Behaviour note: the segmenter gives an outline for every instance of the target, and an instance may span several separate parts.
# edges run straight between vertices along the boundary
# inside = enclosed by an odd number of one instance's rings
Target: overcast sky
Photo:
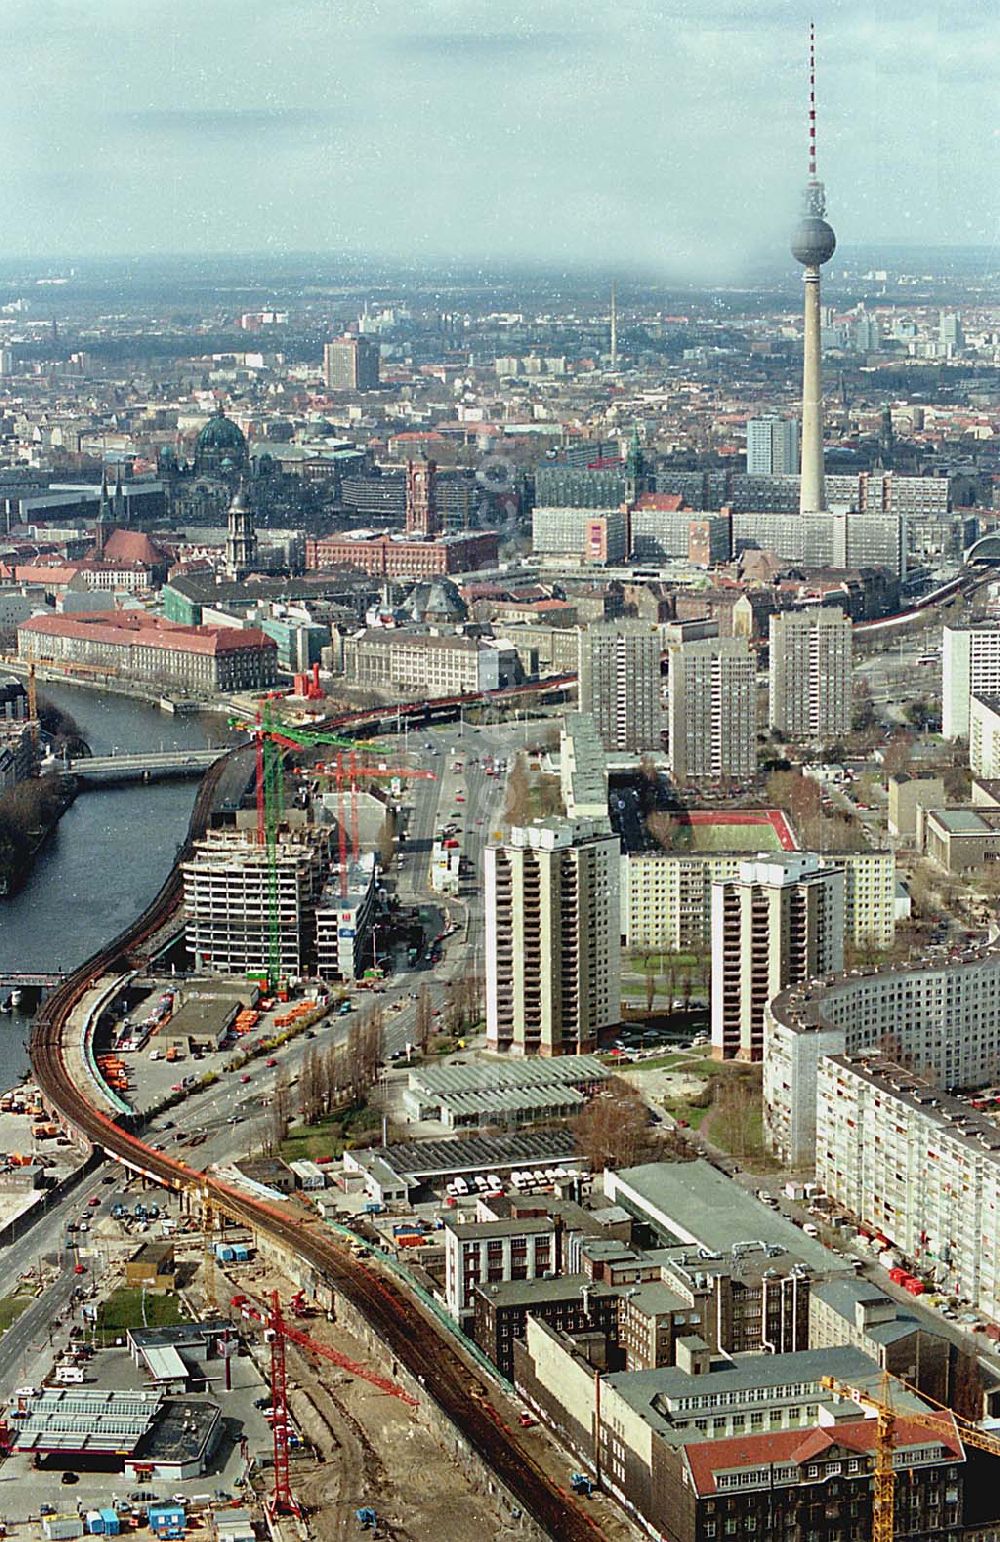
[[[407,259],[545,260],[715,275],[783,249],[805,171],[805,39],[812,10],[819,24],[820,171],[840,243],[991,244],[998,230],[998,22],[993,0],[722,0],[271,0],[3,0],[4,86],[0,95],[2,246],[8,255],[248,251],[345,251]]]

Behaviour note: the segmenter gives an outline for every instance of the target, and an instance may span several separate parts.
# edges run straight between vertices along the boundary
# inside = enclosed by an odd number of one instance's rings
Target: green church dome
[[[227,417],[221,404],[216,412],[200,430],[197,439],[196,453],[209,452],[218,455],[229,453],[241,463],[245,458],[247,451],[247,441],[237,424]]]

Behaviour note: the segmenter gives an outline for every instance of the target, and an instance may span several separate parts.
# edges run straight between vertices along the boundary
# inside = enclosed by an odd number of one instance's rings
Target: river
[[[192,779],[82,791],[38,855],[31,876],[13,897],[0,900],[0,972],[72,969],[118,932],[144,908],[163,882],[185,835],[198,784]],[[72,716],[95,755],[203,747],[227,741],[230,735],[222,715],[172,716],[145,702],[70,686],[44,684],[39,693]],[[0,1088],[16,1082],[28,1065],[24,1042],[28,1020],[18,1013],[0,1019]]]

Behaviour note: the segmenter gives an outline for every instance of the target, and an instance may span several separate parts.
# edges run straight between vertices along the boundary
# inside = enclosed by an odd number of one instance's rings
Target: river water
[[[0,971],[70,970],[118,932],[145,907],[160,887],[185,836],[198,785],[194,779],[82,791],[39,854],[27,882],[12,898],[0,899]],[[230,737],[223,715],[172,716],[145,702],[70,686],[45,684],[39,693],[72,715],[95,755],[203,747],[224,742]],[[18,1013],[0,1019],[0,1088],[16,1082],[28,1065],[24,1043],[29,1020]]]

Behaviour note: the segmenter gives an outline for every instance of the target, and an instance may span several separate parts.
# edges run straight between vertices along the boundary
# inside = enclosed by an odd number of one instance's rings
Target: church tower
[[[228,515],[225,555],[226,573],[231,580],[240,581],[252,570],[257,554],[257,543],[249,494],[245,480],[242,480],[230,504]]]
[[[432,459],[407,462],[406,485],[406,533],[433,537],[440,532],[441,526],[436,500],[436,464]]]

